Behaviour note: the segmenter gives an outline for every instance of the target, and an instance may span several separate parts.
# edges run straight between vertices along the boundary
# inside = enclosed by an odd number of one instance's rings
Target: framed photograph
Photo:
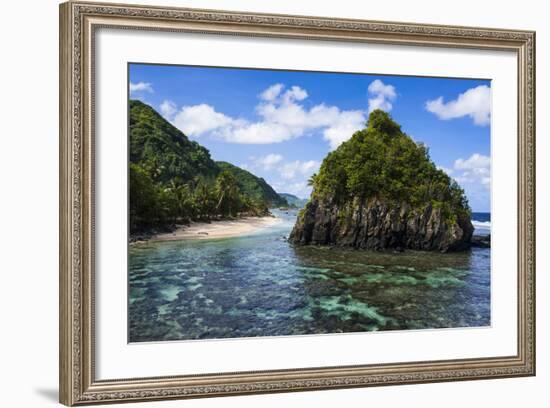
[[[70,2],[60,5],[60,402],[72,405],[526,376],[535,375],[535,32],[523,31],[127,5]]]

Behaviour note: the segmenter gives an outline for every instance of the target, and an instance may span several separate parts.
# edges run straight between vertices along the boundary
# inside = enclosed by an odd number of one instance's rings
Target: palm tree
[[[316,173],[315,173],[311,175],[307,182],[307,185],[310,186],[314,186],[315,182],[315,179],[317,175]]]
[[[222,171],[218,176],[216,180],[216,190],[218,202],[216,206],[216,210],[222,210],[222,214],[227,213],[225,214],[233,215],[238,209],[238,207],[240,192],[237,182],[233,174],[228,171]],[[227,210],[225,213],[223,209]]]
[[[170,189],[172,193],[176,200],[177,209],[177,213],[178,217],[183,218],[192,218],[194,214],[191,193],[191,187],[187,184],[179,184],[172,180],[171,179],[170,185]]]
[[[211,193],[207,184],[203,181],[199,180],[194,191],[193,199],[199,218],[206,218],[210,216],[212,212],[211,209]]]

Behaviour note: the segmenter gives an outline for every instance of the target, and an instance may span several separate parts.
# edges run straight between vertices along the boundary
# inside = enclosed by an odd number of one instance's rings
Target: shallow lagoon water
[[[294,247],[285,241],[293,225],[297,213],[273,212],[284,221],[274,227],[243,237],[212,240],[153,242],[130,246],[129,254],[129,341],[134,342],[353,332],[362,331],[478,327],[490,325],[490,249],[476,248],[465,252],[446,254],[431,252],[408,251],[401,253],[365,251],[324,247]]]

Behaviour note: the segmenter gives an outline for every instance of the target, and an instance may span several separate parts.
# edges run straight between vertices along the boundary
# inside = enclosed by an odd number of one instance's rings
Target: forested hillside
[[[247,196],[253,199],[264,201],[271,207],[286,206],[288,204],[285,199],[280,196],[263,178],[258,177],[251,173],[239,167],[235,166],[228,162],[218,161],[216,163],[220,169],[228,171],[234,175],[236,179],[241,192]]]
[[[189,138],[166,120],[151,107],[141,101],[131,100],[129,107],[129,125],[130,151],[129,155],[130,213],[130,233],[144,232],[153,228],[158,229],[168,228],[177,223],[184,223],[193,220],[206,220],[245,215],[266,215],[270,206],[286,205],[286,203],[265,181],[244,170],[225,162],[215,162],[207,149]]]

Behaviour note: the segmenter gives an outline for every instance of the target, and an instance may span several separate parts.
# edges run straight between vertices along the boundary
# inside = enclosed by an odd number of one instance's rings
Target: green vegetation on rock
[[[197,143],[188,139],[184,134],[167,121],[151,107],[137,100],[130,100],[130,121],[129,125],[130,133],[129,137],[130,143],[130,162],[140,166],[151,176],[154,182],[163,184],[173,182],[177,184],[184,184],[194,179],[198,176],[213,180],[219,171],[208,150]]]
[[[225,162],[215,162],[206,148],[191,140],[167,121],[151,107],[137,100],[131,100],[129,105],[130,153],[129,175],[130,187],[130,233],[146,232],[155,229],[166,229],[178,223],[194,220],[207,220],[246,215],[256,216],[268,215],[268,207],[287,204],[265,181],[244,170]]]
[[[416,142],[402,131],[400,126],[392,120],[389,114],[381,110],[376,110],[371,113],[366,128],[357,132],[347,141],[325,158],[318,174],[312,177],[314,198],[332,197],[339,203],[344,203],[358,197],[363,200],[374,197],[394,201],[405,202],[416,208],[430,204],[435,207],[442,208],[447,218],[460,213],[469,214],[470,209],[462,188],[442,170],[438,169],[430,159],[427,147]]]
[[[234,175],[237,181],[239,188],[244,195],[253,199],[267,202],[269,206],[277,207],[287,205],[286,200],[279,195],[263,178],[258,177],[243,169],[227,162],[219,161],[215,163],[222,170],[228,171]]]
[[[388,114],[381,110],[375,110],[370,115],[366,128],[355,132],[352,137],[326,156],[317,174],[311,177],[310,182],[313,187],[311,198],[300,214],[290,238],[292,242],[303,244],[332,244],[374,249],[397,248],[456,250],[468,247],[473,229],[470,219],[470,209],[463,190],[457,183],[431,161],[427,147],[412,140]]]

